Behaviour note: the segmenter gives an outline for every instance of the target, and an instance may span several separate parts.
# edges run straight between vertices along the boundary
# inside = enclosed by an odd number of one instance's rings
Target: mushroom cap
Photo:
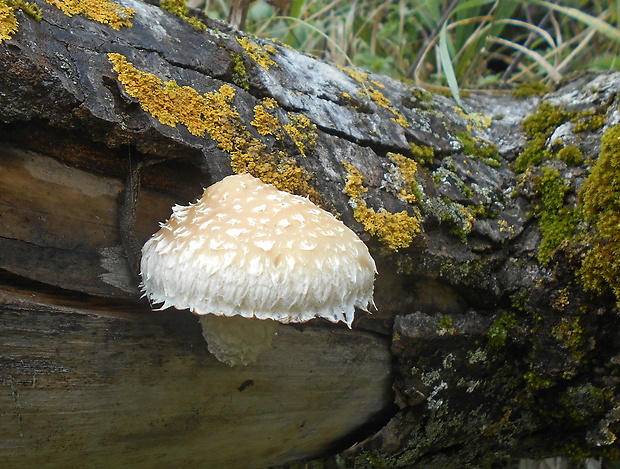
[[[333,322],[343,321],[351,328],[356,307],[366,310],[372,302],[376,266],[367,248],[355,233],[332,215],[305,198],[281,191],[248,174],[241,174],[227,177],[206,189],[201,199],[188,206],[174,206],[171,218],[143,245],[141,262],[142,290],[154,304],[164,303],[160,308],[190,309],[194,313],[276,320],[282,323],[298,323],[321,317]]]

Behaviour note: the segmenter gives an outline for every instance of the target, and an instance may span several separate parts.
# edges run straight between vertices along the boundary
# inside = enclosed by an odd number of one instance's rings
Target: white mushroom
[[[372,304],[375,264],[366,247],[356,234],[333,216],[307,199],[281,191],[246,173],[227,177],[206,189],[201,199],[189,206],[175,206],[171,217],[143,247],[141,264],[142,288],[151,302],[165,308],[189,309],[199,316],[209,349],[218,359],[231,365],[251,363],[264,350],[270,347],[277,323],[304,323],[319,316],[333,322],[341,321],[351,327],[356,306],[364,311]]]

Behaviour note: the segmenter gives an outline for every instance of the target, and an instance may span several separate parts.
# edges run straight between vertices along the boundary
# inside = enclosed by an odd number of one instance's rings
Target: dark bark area
[[[469,114],[462,113],[451,100],[385,77],[340,68],[203,18],[203,30],[153,5],[126,0],[122,4],[132,9],[131,22],[116,29],[86,13],[69,16],[42,0],[40,23],[17,9],[18,32],[0,43],[0,341],[0,458],[12,467],[129,465],[137,467],[263,467],[339,452],[348,467],[461,467],[521,457],[617,455],[620,318],[613,293],[584,289],[582,262],[592,244],[593,220],[575,215],[571,231],[552,224],[580,206],[579,191],[601,153],[601,137],[617,123],[618,75],[576,78],[543,97],[517,99],[506,93],[479,93],[465,99]],[[379,269],[375,291],[376,313],[359,315],[352,330],[323,323],[299,327],[281,326],[274,348],[247,367],[230,368],[210,357],[195,318],[188,312],[153,312],[138,291],[137,250],[177,204],[188,204],[225,175],[244,171],[311,199],[337,215],[368,244]],[[521,124],[534,114],[547,124],[538,159],[524,160],[536,137]],[[560,148],[578,147],[584,158],[560,158]],[[600,115],[602,125],[576,126]],[[552,112],[542,115],[539,104],[553,104]]]

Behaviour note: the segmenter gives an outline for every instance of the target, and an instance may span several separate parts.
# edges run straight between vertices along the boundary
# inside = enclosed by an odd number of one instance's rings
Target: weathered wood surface
[[[350,467],[462,466],[522,456],[617,454],[620,318],[613,295],[585,291],[577,273],[587,243],[567,237],[543,264],[538,257],[542,236],[539,220],[544,169],[554,170],[568,186],[563,202],[572,209],[579,204],[578,192],[601,151],[601,135],[617,123],[619,76],[582,77],[545,96],[518,101],[508,94],[483,94],[464,99],[471,115],[460,112],[451,100],[384,77],[339,68],[204,19],[206,31],[194,30],[183,20],[150,4],[123,0],[136,14],[119,31],[79,14],[70,17],[42,0],[35,0],[44,13],[40,23],[17,10],[20,31],[0,44],[0,261],[2,289],[0,300],[0,459],[16,468],[45,462],[62,467],[116,463],[131,466],[261,467],[329,453],[357,443],[341,455]],[[274,347],[249,368],[234,369],[218,363],[208,354],[196,321],[187,312],[152,312],[138,292],[132,244],[140,245],[170,213],[171,205],[192,202],[206,186],[242,169],[316,199],[359,233],[369,246],[379,266],[375,298],[379,311],[358,317],[352,331],[324,324],[299,328],[283,327]],[[545,146],[548,159],[518,172],[513,165],[531,139],[520,123],[542,103],[603,116],[605,127],[576,132],[572,120],[559,120]],[[149,106],[147,97],[167,88],[216,100],[225,84],[235,91],[232,100],[220,102],[197,120],[217,119],[202,133],[188,130],[196,111],[188,94],[163,103],[175,112],[176,125]],[[404,213],[420,222],[420,232],[394,251],[389,234],[402,235],[403,225],[388,225],[382,234],[371,235],[352,213],[362,200],[378,214]],[[107,54],[118,54],[159,84],[142,96],[128,89]],[[366,192],[357,199],[345,192],[348,172],[343,161],[360,170]],[[499,152],[489,161],[467,148],[459,131],[474,138],[480,148],[493,143]],[[585,161],[568,163],[556,157],[555,148],[569,143],[582,149]],[[274,134],[256,123],[256,106],[271,109]],[[394,152],[419,162],[412,183]],[[129,204],[132,174],[141,180],[134,218]],[[583,235],[592,229],[584,219],[577,228]]]
[[[188,312],[151,312],[137,305],[89,301],[14,288],[0,292],[0,385],[0,426],[2,467],[102,468],[107,467],[217,467],[236,468],[263,467],[342,448],[342,439],[356,432],[382,411],[389,398],[389,350],[384,342],[368,334],[351,334],[345,327],[327,331],[311,327],[298,330],[282,325],[271,349],[249,366],[230,368],[210,355],[195,317]]]

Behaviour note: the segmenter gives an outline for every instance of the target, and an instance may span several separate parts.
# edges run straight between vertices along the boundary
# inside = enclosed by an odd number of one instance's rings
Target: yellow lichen
[[[286,134],[289,135],[299,150],[302,156],[306,157],[309,152],[313,150],[317,138],[316,127],[306,116],[294,113],[288,113],[289,123],[282,125],[277,117],[269,113],[266,106],[262,105],[258,105],[254,107],[254,120],[250,122],[257,130],[261,135],[273,135],[279,140],[283,140]]]
[[[293,140],[298,148],[302,156],[306,157],[308,153],[313,150],[317,139],[316,126],[308,117],[298,114],[289,113],[288,115],[290,120],[289,124],[284,125],[284,128]]]
[[[18,9],[35,20],[39,22],[42,20],[42,12],[40,8],[37,4],[23,0],[0,0],[0,43],[12,37],[19,30],[19,23],[14,12]]]
[[[273,66],[277,67],[278,65],[271,59],[270,54],[272,55],[277,52],[275,47],[269,45],[259,46],[246,37],[241,37],[236,39],[249,56],[259,65],[264,69],[269,70]]]
[[[274,116],[267,112],[265,107],[262,105],[258,105],[254,107],[254,120],[249,123],[254,126],[261,135],[275,135],[277,130],[280,126],[280,122],[277,117]]]
[[[186,0],[160,0],[160,6],[161,8],[172,13],[186,21],[193,27],[204,32],[207,28],[207,26],[195,17],[191,15]]]
[[[274,109],[278,107],[279,106],[277,101],[275,99],[268,97],[263,99],[263,107],[264,105],[265,109]]]
[[[178,124],[185,125],[193,135],[202,136],[208,131],[218,128],[218,132],[210,133],[211,137],[219,143],[227,151],[231,151],[232,147],[231,143],[234,136],[231,121],[239,119],[239,114],[231,105],[235,91],[230,85],[223,85],[218,92],[206,93],[202,95],[192,88],[187,86],[180,86],[174,81],[163,82],[160,78],[152,74],[139,71],[120,54],[110,53],[108,56],[113,65],[119,80],[124,86],[127,93],[138,100],[143,109],[155,117],[163,124],[174,127]]]
[[[379,213],[368,207],[366,202],[360,196],[369,190],[363,186],[363,177],[360,171],[348,162],[342,162],[348,174],[345,188],[345,192],[350,198],[354,206],[354,218],[363,225],[366,231],[377,238],[390,249],[395,251],[410,246],[413,240],[421,230],[419,216],[411,216],[405,211],[393,214],[382,208]]]
[[[235,90],[231,85],[222,85],[217,92],[201,94],[189,86],[180,86],[174,81],[165,82],[155,75],[137,70],[123,55],[111,53],[108,57],[127,93],[138,100],[142,108],[165,125],[174,127],[180,124],[186,126],[191,133],[198,136],[208,135],[218,144],[219,148],[229,153],[231,158],[231,168],[236,173],[249,173],[267,183],[271,183],[281,190],[308,197],[315,202],[319,202],[319,193],[309,184],[310,174],[283,150],[275,150],[268,152],[265,144],[253,136],[246,126],[241,122],[240,115],[233,105]]]
[[[18,30],[18,22],[13,9],[7,4],[3,2],[0,2],[0,43],[5,40],[10,39]]]
[[[411,159],[400,154],[392,153],[388,153],[388,155],[393,162],[397,165],[404,181],[404,187],[399,189],[396,195],[401,200],[408,203],[415,203],[419,198],[416,196],[417,188],[417,182],[415,178],[417,171],[417,163]]]
[[[377,87],[384,87],[382,84],[374,80],[370,80],[367,72],[361,72],[348,68],[341,67],[341,69],[361,85],[363,92],[359,93],[366,96],[369,98],[379,106],[384,108],[391,112],[395,116],[390,119],[403,127],[408,127],[409,123],[403,114],[399,110],[394,107],[390,101]]]
[[[132,27],[131,19],[135,13],[135,10],[120,5],[109,0],[46,0],[49,4],[58,8],[69,17],[76,15],[81,15],[87,18],[110,26],[116,30],[120,30],[122,26]]]

